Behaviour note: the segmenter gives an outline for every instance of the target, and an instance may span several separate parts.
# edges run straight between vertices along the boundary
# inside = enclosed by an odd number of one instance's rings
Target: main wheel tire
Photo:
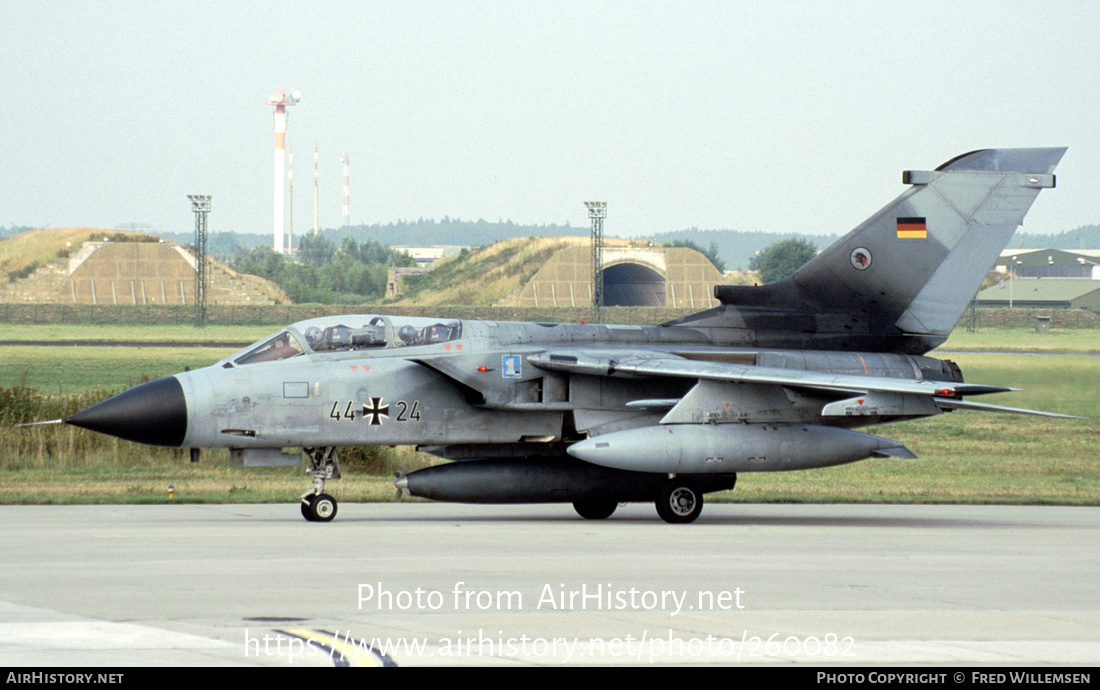
[[[594,520],[606,519],[612,515],[616,509],[618,504],[616,501],[608,501],[595,500],[591,501],[577,501],[572,504],[578,514],[585,519]]]
[[[658,514],[664,521],[674,524],[686,524],[695,521],[701,513],[703,505],[703,494],[689,485],[674,482],[665,486],[661,491],[655,503]]]
[[[337,510],[337,502],[332,496],[325,494],[320,494],[312,503],[313,512],[317,521],[324,522],[330,521],[336,516]]]
[[[305,518],[310,521],[327,522],[332,520],[335,516],[337,512],[337,502],[332,496],[325,494],[310,497],[308,506],[303,502],[302,513]]]

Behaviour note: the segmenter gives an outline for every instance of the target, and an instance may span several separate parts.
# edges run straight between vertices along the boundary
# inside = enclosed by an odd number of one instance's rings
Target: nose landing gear
[[[312,477],[313,485],[308,491],[301,496],[301,511],[304,518],[309,521],[324,522],[331,521],[336,515],[338,506],[336,500],[330,495],[324,493],[326,480],[340,480],[340,473],[338,463],[338,454],[335,447],[326,448],[308,448],[302,449],[308,454],[310,461],[307,471]]]

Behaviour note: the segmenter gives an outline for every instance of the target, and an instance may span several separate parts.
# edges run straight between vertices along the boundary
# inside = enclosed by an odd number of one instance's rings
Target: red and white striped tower
[[[288,147],[288,232],[287,253],[293,252],[293,155],[293,146],[291,143]]]
[[[350,212],[349,189],[349,156],[347,152],[342,157],[343,167],[343,221],[344,227],[350,227]]]
[[[300,101],[300,94],[296,91],[288,97],[285,90],[281,89],[268,101],[267,105],[275,107],[274,119],[275,141],[274,168],[274,221],[273,225],[274,243],[274,250],[281,253],[284,249],[283,245],[285,226],[284,219],[285,159],[285,144],[287,117],[286,106],[295,105]]]
[[[315,143],[315,170],[314,177],[315,181],[314,190],[314,226],[313,233],[315,237],[318,233],[318,200],[319,166],[319,145]]]

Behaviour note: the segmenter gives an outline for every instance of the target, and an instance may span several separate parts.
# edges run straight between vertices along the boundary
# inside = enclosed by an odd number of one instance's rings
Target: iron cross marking
[[[363,404],[363,413],[364,417],[369,414],[371,417],[370,425],[382,425],[381,417],[386,417],[388,420],[389,405],[381,406],[382,398],[371,398],[371,406]]]

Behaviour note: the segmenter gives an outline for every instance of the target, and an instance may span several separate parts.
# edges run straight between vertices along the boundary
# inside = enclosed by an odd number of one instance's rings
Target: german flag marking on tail
[[[896,230],[898,239],[923,239],[927,238],[926,218],[922,217],[898,217],[897,220]]]

